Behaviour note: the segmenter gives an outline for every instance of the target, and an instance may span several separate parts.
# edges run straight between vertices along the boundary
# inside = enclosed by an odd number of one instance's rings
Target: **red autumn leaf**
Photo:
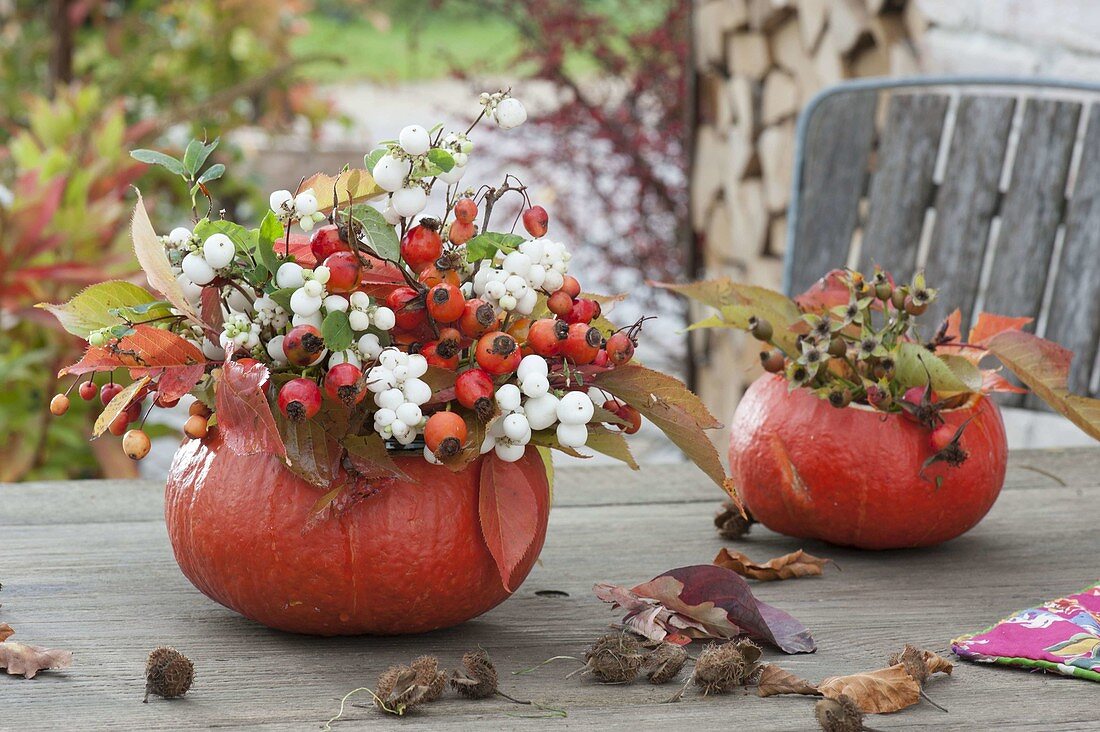
[[[222,376],[216,387],[216,409],[219,429],[227,446],[236,453],[242,455],[265,453],[285,457],[287,453],[262,387],[269,380],[268,368],[261,363],[243,364],[237,361],[228,361],[223,365]]]
[[[219,288],[211,286],[202,287],[200,298],[200,315],[209,335],[216,336],[211,339],[217,342],[217,336],[223,328],[224,318]]]
[[[1012,317],[980,312],[969,333],[968,341],[971,345],[986,346],[992,338],[1003,332],[1012,331],[1020,331],[1034,320],[1029,317]]]
[[[150,325],[140,324],[133,328],[133,333],[103,348],[92,347],[87,350],[84,356],[78,363],[61,370],[60,375],[76,375],[98,371],[111,370],[119,367],[130,369],[132,375],[155,375],[163,369],[206,365],[207,361],[197,346],[174,333]]]
[[[746,581],[732,570],[712,565],[694,565],[671,570],[646,583],[634,587],[631,591],[641,597],[654,599],[673,612],[686,616],[704,626],[711,637],[733,637],[744,634],[755,640],[766,642],[788,653],[808,653],[816,650],[816,645],[809,631],[797,620],[785,612],[756,599]]]
[[[0,668],[5,668],[9,675],[21,675],[28,679],[34,678],[39,671],[49,669],[58,670],[68,668],[72,661],[72,653],[67,651],[47,649],[15,642],[1,642],[0,647]]]
[[[961,330],[961,310],[957,308],[949,314],[946,319],[947,326],[943,334],[956,342],[960,341],[962,337]]]
[[[1036,394],[1055,410],[1063,415],[1095,439],[1100,440],[1100,400],[1072,394],[1068,389],[1068,380],[1070,364],[1074,354],[1058,344],[1020,330],[1004,330],[987,342],[989,351],[994,355]]]
[[[515,571],[528,554],[537,536],[539,504],[534,487],[518,463],[504,462],[491,453],[484,458],[481,466],[479,496],[479,513],[482,536],[497,566],[503,585],[508,592],[513,592],[521,579]],[[532,446],[528,446],[528,452],[537,449]]]
[[[850,298],[850,291],[845,281],[846,273],[844,269],[834,269],[819,279],[805,291],[794,298],[795,302],[804,312],[817,313],[822,313],[834,307],[848,305]]]
[[[653,641],[685,645],[691,642],[693,638],[703,638],[710,637],[706,627],[687,616],[673,611],[651,598],[640,597],[627,588],[604,582],[594,585],[593,590],[598,599],[628,611],[623,619],[623,625]]]

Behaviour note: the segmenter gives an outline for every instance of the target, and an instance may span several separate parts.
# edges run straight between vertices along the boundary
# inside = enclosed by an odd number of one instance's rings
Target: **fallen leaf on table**
[[[781,694],[795,694],[820,696],[822,695],[818,688],[809,682],[773,664],[763,664],[758,681],[758,693],[761,698]]]
[[[887,668],[866,672],[827,678],[818,685],[818,690],[826,697],[836,699],[842,695],[848,695],[864,713],[886,713],[895,712],[917,703],[920,696],[920,683],[906,672],[905,665],[897,664]]]
[[[601,583],[594,588],[599,598],[629,610],[622,622],[632,629],[654,640],[682,643],[688,642],[672,638],[732,638],[744,635],[770,644],[788,653],[808,653],[817,649],[809,631],[797,620],[785,612],[756,599],[746,581],[732,570],[712,565],[695,565],[673,569],[629,590]]]
[[[772,559],[764,563],[754,563],[743,553],[723,547],[713,561],[714,565],[729,569],[740,575],[761,581],[772,581],[824,574],[824,567],[832,560],[816,557],[800,550]]]
[[[2,642],[0,646],[0,667],[4,667],[9,675],[22,675],[28,679],[34,678],[39,671],[47,669],[61,670],[70,667],[72,660],[72,652],[48,649],[26,645],[16,642]]]
[[[9,624],[5,623],[0,623],[0,643],[6,640],[14,634],[14,631]]]
[[[907,643],[901,652],[890,657],[888,663],[892,665],[900,664],[904,666],[908,674],[919,682],[923,686],[928,677],[938,672],[951,675],[954,664],[933,651],[921,649]]]

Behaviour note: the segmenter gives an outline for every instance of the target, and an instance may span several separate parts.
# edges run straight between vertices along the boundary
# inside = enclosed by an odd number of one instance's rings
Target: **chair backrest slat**
[[[967,95],[959,100],[943,180],[936,195],[935,206],[936,215],[931,238],[937,250],[926,262],[927,277],[942,295],[931,304],[926,321],[935,324],[957,307],[962,311],[962,332],[967,332],[979,292],[981,269],[992,222],[999,211],[1000,195],[999,187],[1011,130],[1015,101],[1012,97]]]
[[[1040,312],[1050,263],[1058,228],[1064,215],[1066,185],[1081,109],[1080,103],[1030,99],[1026,103],[1008,189],[1004,197],[1000,230],[994,243],[995,249],[983,310],[1004,315],[1035,316]]]
[[[897,278],[908,280],[916,269],[917,248],[926,212],[932,201],[934,186],[933,178],[949,97],[941,94],[898,94],[890,97],[886,123],[878,151],[876,168],[872,174],[868,218],[863,234],[860,265],[866,271],[876,262],[891,270]]]
[[[1100,104],[1092,104],[1090,111],[1077,176],[1066,217],[1064,242],[1056,273],[1048,319],[1044,335],[1076,353],[1071,365],[1070,389],[1079,393],[1088,392],[1090,376],[1100,341]]]
[[[846,262],[854,231],[858,225],[859,202],[863,195],[875,132],[874,116],[878,97],[877,92],[869,91],[842,95],[823,100],[808,129],[801,201],[802,215],[798,222],[797,238],[799,242],[798,261],[794,270],[793,288],[796,292],[806,289],[824,272]]]

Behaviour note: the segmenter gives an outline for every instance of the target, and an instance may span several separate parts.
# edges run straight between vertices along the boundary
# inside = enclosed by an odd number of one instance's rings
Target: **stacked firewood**
[[[694,37],[697,101],[695,154],[692,169],[692,222],[698,249],[696,277],[730,276],[737,280],[779,287],[787,234],[786,211],[790,200],[796,117],[804,105],[822,88],[850,78],[874,76],[904,76],[918,72],[916,41],[925,28],[914,0],[695,0]],[[697,387],[714,412],[728,419],[744,387],[757,373],[757,349],[738,334],[709,330],[697,332],[695,346]]]

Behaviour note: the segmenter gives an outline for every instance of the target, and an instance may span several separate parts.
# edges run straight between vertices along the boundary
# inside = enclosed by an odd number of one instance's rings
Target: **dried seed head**
[[[729,540],[739,539],[750,531],[751,525],[756,522],[746,508],[746,516],[742,516],[740,512],[732,501],[727,500],[723,503],[722,508],[715,518],[714,523],[720,536]]]
[[[416,681],[427,688],[423,702],[436,701],[442,694],[446,686],[447,678],[446,673],[440,670],[437,657],[424,655],[419,657],[412,662],[411,667],[416,673]]]
[[[645,660],[645,665],[648,670],[648,676],[651,683],[656,684],[664,684],[674,679],[680,672],[688,657],[687,651],[681,646],[669,643],[663,643],[649,654]]]
[[[478,699],[486,698],[496,693],[498,686],[498,674],[487,653],[482,649],[465,653],[462,660],[463,670],[455,672],[451,680],[451,686],[460,694],[469,698]]]
[[[597,639],[585,653],[586,673],[590,673],[600,681],[614,683],[629,683],[635,679],[645,658],[645,653],[640,643],[633,637],[625,633],[605,635]]]
[[[167,647],[157,647],[148,657],[145,674],[147,683],[145,697],[142,703],[147,702],[150,693],[166,698],[174,698],[184,695],[191,687],[194,676],[193,663],[185,656],[173,648]]]
[[[757,673],[761,649],[749,640],[729,641],[722,645],[710,644],[700,653],[699,659],[696,663],[692,679],[705,695],[713,693],[726,693],[746,683]]]
[[[863,723],[863,714],[853,700],[846,695],[842,694],[835,699],[822,699],[816,703],[814,711],[816,719],[824,732],[860,732],[864,730]]]
[[[433,656],[420,656],[408,666],[394,665],[385,670],[378,679],[375,703],[382,711],[399,715],[421,704],[433,701],[440,697],[446,685],[446,674],[439,670],[438,660]]]

